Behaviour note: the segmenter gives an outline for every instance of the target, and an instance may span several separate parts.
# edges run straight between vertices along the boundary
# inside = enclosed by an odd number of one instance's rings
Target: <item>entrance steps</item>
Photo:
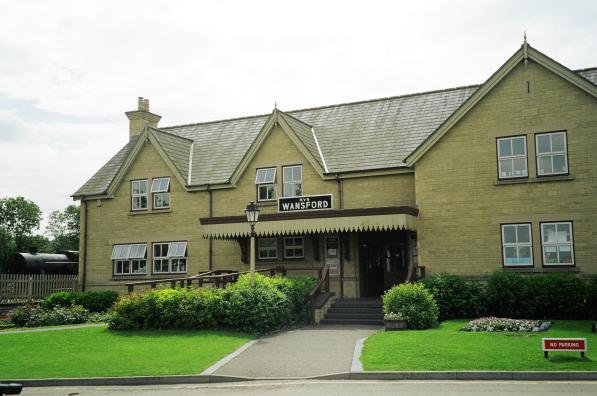
[[[383,325],[383,309],[381,299],[374,298],[346,299],[337,299],[327,311],[324,317],[319,324],[352,325]]]

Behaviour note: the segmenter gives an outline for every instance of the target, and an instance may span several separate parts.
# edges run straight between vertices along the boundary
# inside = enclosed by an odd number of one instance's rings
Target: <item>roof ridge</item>
[[[471,85],[467,85],[435,90],[425,91],[413,93],[392,96],[349,102],[343,102],[329,105],[325,105],[284,111],[284,113],[300,121],[299,119],[291,115],[290,113],[312,110],[334,107],[359,104],[407,97],[453,91],[469,88],[478,88],[483,84],[473,84]],[[160,129],[169,129],[189,126],[211,124],[215,123],[232,121],[269,116],[272,113],[267,113],[265,114],[236,117],[224,119],[177,125],[165,127],[160,127]]]
[[[278,109],[277,111],[281,113],[283,117],[289,117],[294,120],[302,124],[307,127],[312,129],[313,127],[313,126],[288,113]]]
[[[169,135],[170,136],[185,140],[191,143],[192,143],[195,141],[193,140],[183,136],[178,135],[161,130],[161,128],[149,127],[147,128],[157,132]]]
[[[571,70],[574,72],[577,73],[585,71],[593,70],[597,70],[597,66],[593,66],[595,67],[591,67],[580,69]]]

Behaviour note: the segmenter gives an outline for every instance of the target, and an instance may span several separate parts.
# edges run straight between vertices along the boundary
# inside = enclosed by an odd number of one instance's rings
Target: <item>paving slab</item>
[[[223,375],[258,378],[300,378],[350,372],[352,364],[356,341],[364,338],[382,328],[377,326],[320,325],[301,328],[262,338],[213,373],[217,375]]]

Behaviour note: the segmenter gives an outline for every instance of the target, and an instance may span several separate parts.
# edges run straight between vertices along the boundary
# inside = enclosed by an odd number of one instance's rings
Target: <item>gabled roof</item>
[[[276,109],[269,114],[161,128],[149,128],[145,139],[151,139],[162,156],[186,188],[195,188],[218,185],[227,186],[235,182],[273,124],[277,121],[321,175],[409,167],[419,158],[519,62],[530,59],[538,63],[591,94],[597,94],[597,68],[584,69],[573,72],[528,45],[524,45],[506,63],[483,84],[392,97],[283,112]],[[73,195],[75,197],[109,195],[136,153],[139,137],[133,137],[119,152]]]
[[[584,69],[578,72],[574,72],[537,50],[531,47],[525,40],[521,48],[517,51],[472,95],[431,134],[424,140],[420,144],[406,159],[407,165],[412,165],[420,158],[437,142],[502,80],[517,66],[522,62],[533,61],[589,94],[597,98],[597,86],[592,78],[597,77],[597,73],[594,73],[593,69]]]

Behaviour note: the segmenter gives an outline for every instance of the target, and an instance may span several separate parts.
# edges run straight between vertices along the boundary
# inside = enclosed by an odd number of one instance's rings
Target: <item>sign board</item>
[[[282,197],[278,198],[278,212],[282,213],[293,212],[300,212],[318,210],[327,210],[332,209],[332,194],[327,194],[325,195],[316,195],[292,197]]]
[[[544,353],[545,358],[548,358],[548,352],[553,351],[561,351],[576,352],[580,352],[582,357],[584,357],[584,354],[587,350],[587,343],[586,338],[542,338],[542,349]]]
[[[336,257],[338,254],[338,238],[336,237],[326,237],[325,242],[326,240],[326,253],[327,257]]]

